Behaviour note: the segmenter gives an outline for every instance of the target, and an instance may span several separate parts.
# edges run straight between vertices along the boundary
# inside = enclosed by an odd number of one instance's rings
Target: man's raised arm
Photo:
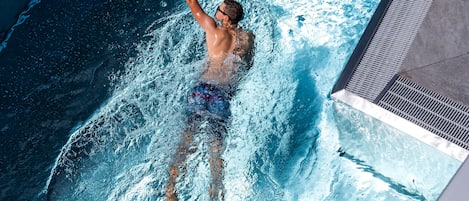
[[[193,15],[195,19],[203,29],[207,32],[209,32],[213,30],[217,27],[215,20],[211,17],[207,15],[201,7],[197,0],[186,0],[187,3],[190,8]]]

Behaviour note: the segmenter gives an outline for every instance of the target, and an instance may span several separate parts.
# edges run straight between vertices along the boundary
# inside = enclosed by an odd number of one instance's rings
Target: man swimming
[[[211,201],[219,197],[223,198],[223,161],[220,156],[223,150],[223,136],[226,132],[226,124],[231,114],[229,106],[229,102],[234,94],[235,85],[237,84],[243,71],[248,69],[251,61],[254,41],[254,35],[238,27],[238,23],[243,17],[243,10],[241,5],[237,2],[233,0],[226,0],[220,5],[216,9],[215,19],[206,14],[199,4],[197,0],[186,0],[194,18],[206,33],[205,38],[208,52],[207,61],[207,67],[201,76],[199,84],[195,87],[189,96],[188,117],[188,126],[186,130],[183,134],[183,140],[180,144],[177,151],[177,155],[170,169],[170,175],[167,183],[166,196],[166,200],[177,200],[177,196],[175,186],[178,175],[180,166],[184,163],[186,156],[190,151],[193,135],[200,130],[200,123],[205,120],[209,122],[210,126],[207,132],[212,136],[208,136],[210,147],[210,157],[209,161],[213,180],[210,186],[209,193]],[[216,20],[220,21],[219,25]]]

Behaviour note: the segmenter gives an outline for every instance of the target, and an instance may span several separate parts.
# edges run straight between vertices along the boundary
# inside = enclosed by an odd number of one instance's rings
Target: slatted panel
[[[354,93],[372,102],[376,99],[391,79],[398,71],[419,28],[431,4],[432,0],[393,0],[383,19],[362,59],[345,88],[349,91]]]
[[[462,104],[451,99],[445,97],[427,89],[419,85],[404,77],[400,76],[393,84],[378,103],[378,105],[416,124],[459,146],[466,149],[469,149],[469,108]]]

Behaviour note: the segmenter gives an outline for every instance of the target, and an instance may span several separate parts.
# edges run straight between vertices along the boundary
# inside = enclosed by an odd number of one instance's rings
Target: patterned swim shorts
[[[194,114],[205,115],[207,114],[213,117],[224,119],[228,118],[231,114],[228,96],[225,92],[215,85],[208,84],[204,83],[201,83],[194,87],[189,97],[188,114]]]

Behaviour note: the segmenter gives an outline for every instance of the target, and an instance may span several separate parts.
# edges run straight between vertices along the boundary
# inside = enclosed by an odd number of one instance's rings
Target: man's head
[[[219,12],[222,14],[227,16],[229,20],[232,24],[236,24],[243,19],[243,9],[240,3],[237,2],[233,0],[224,0],[224,2],[217,8],[217,12]]]

